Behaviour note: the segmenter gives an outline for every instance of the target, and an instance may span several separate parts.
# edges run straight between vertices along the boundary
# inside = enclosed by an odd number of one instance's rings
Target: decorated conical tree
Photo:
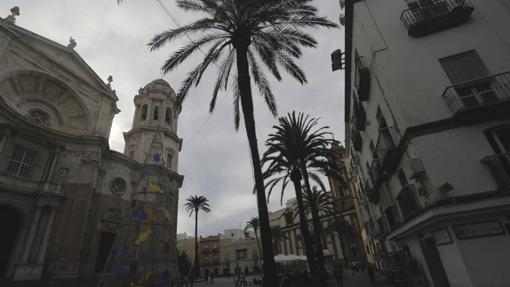
[[[129,286],[130,284],[147,286],[151,284],[155,286],[168,286],[179,275],[178,268],[176,242],[176,226],[178,190],[178,181],[165,164],[161,132],[158,128],[154,135],[140,173],[136,180],[136,188],[132,195],[130,207],[124,212],[122,222],[118,230],[114,246],[111,252],[107,269],[109,273],[111,280],[117,284],[111,286]]]

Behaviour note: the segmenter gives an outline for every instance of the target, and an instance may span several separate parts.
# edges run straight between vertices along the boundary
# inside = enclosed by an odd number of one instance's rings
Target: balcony
[[[358,89],[358,96],[360,101],[366,101],[369,99],[370,91],[371,77],[369,68],[365,64],[362,57],[357,57],[356,62],[356,66],[357,72],[356,74],[355,85]]]
[[[499,74],[454,85],[446,88],[442,96],[450,108],[454,113],[454,118],[462,122],[470,123],[499,118],[509,115],[510,107],[510,72],[506,72]]]
[[[352,129],[351,133],[351,137],[353,146],[356,151],[360,152],[362,147],[362,138],[360,132],[355,129]]]
[[[375,148],[377,157],[380,161],[381,166],[381,170],[385,172],[392,172],[398,165],[400,161],[401,157],[403,153],[402,149],[398,145],[398,141],[399,137],[394,128],[392,127],[386,127],[381,129],[380,129],[378,138],[377,143]]]
[[[482,159],[482,163],[486,164],[492,174],[498,183],[501,189],[510,188],[510,153],[504,153],[500,154],[494,155]]]
[[[374,187],[374,185],[372,184],[370,179],[368,179],[365,184],[365,190],[367,194],[368,199],[371,203],[376,204],[378,203],[380,199],[380,195],[378,192],[378,188]]]
[[[436,0],[426,4],[417,6],[403,11],[401,15],[401,20],[408,30],[408,35],[414,37],[419,37],[423,36],[444,30],[463,24],[469,20],[474,9],[474,8],[467,0]]]

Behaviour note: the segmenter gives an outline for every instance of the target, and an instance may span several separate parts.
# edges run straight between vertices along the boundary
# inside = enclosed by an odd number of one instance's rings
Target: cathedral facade
[[[139,90],[134,99],[135,110],[132,129],[124,134],[125,152],[121,153],[111,150],[108,143],[113,118],[119,111],[116,105],[118,99],[109,82],[104,83],[74,50],[76,43],[72,38],[68,46],[64,46],[15,25],[15,17],[20,11],[14,10],[13,15],[0,20],[0,227],[0,286],[23,286],[35,281],[47,281],[48,286],[81,286],[77,282],[95,287],[102,273],[113,271],[116,266],[107,267],[119,250],[113,250],[119,239],[119,229],[126,218],[132,216],[133,195],[145,188],[140,175],[152,169],[146,159],[154,138],[160,138],[160,150],[150,156],[157,156],[165,178],[165,190],[169,196],[169,206],[161,207],[161,218],[168,220],[168,235],[165,239],[166,249],[174,253],[175,240],[178,202],[178,190],[184,178],[177,173],[178,155],[183,141],[177,135],[178,116],[181,109],[174,91],[165,80],[155,80]],[[175,273],[174,262],[169,262],[169,273]],[[156,246],[151,252],[158,253]]]

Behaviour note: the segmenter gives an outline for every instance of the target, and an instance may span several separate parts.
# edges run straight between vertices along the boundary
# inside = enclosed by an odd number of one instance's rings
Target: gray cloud
[[[68,1],[63,0],[2,0],[0,4],[0,15],[7,16],[11,7],[20,5],[21,13],[16,24],[65,45],[71,35],[78,41],[76,50],[104,80],[111,74],[114,78],[113,86],[119,97],[118,107],[123,111],[115,117],[110,138],[111,148],[123,152],[124,142],[121,133],[130,129],[134,108],[132,100],[139,88],[154,79],[162,76],[159,68],[167,56],[180,46],[176,45],[152,53],[148,51],[146,44],[154,34],[176,26],[155,1],[130,0],[118,7],[115,0]],[[244,127],[235,133],[233,122],[232,100],[229,95],[224,95],[214,114],[210,117],[208,108],[211,92],[211,77],[216,72],[212,70],[199,87],[193,89],[183,106],[179,121],[179,136],[185,139],[179,161],[179,172],[186,177],[180,193],[181,205],[190,194],[206,195],[211,201],[212,213],[201,216],[200,234],[216,234],[224,229],[238,226],[257,214],[255,197],[251,193],[253,183],[249,152]],[[343,30],[338,29],[312,31],[319,42],[319,49],[306,49],[300,63],[307,75],[309,83],[303,87],[287,75],[281,83],[272,81],[280,116],[293,110],[305,112],[322,119],[321,124],[330,126],[337,139],[343,140],[343,72],[331,72],[330,52],[343,46]],[[263,101],[258,95],[254,95],[259,146],[263,151],[263,141],[276,121],[267,110]],[[177,90],[188,72],[203,57],[198,53],[195,59],[185,63],[181,68],[163,77]],[[338,3],[334,1],[315,0],[321,14],[336,22],[340,11]],[[186,23],[195,16],[177,10],[173,0],[162,0],[181,24]],[[193,222],[181,208],[179,214],[178,232],[193,232]],[[271,196],[270,210],[280,209],[279,195]],[[293,192],[289,187],[286,198],[291,197]],[[206,119],[206,125],[200,129]]]

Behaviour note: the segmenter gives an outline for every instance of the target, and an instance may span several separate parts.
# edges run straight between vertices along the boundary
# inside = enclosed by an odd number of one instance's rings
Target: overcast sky
[[[121,110],[114,120],[110,138],[110,147],[123,153],[124,145],[122,133],[131,128],[134,109],[133,98],[139,88],[157,78],[163,77],[176,90],[180,89],[181,82],[192,67],[203,57],[197,53],[192,61],[186,62],[178,69],[166,75],[161,75],[160,68],[165,59],[178,45],[167,47],[156,52],[149,52],[146,44],[153,35],[165,29],[176,28],[175,24],[155,0],[128,0],[119,7],[115,0],[0,0],[0,13],[2,17],[7,16],[11,7],[19,6],[22,14],[16,19],[18,25],[67,46],[70,35],[74,37],[78,44],[75,49],[104,81],[111,74],[114,79],[113,86],[119,98],[118,106]],[[210,214],[200,216],[199,233],[204,235],[215,234],[229,228],[242,226],[251,217],[257,215],[256,198],[251,193],[253,182],[249,151],[244,126],[236,133],[234,129],[232,99],[230,95],[221,98],[214,114],[210,117],[208,110],[213,77],[216,72],[213,68],[198,88],[193,89],[184,104],[179,120],[178,135],[184,140],[179,159],[179,173],[185,176],[183,187],[180,191],[180,203],[178,232],[193,233],[193,221],[186,215],[182,206],[190,194],[204,195],[209,198],[212,210]],[[272,81],[280,115],[296,110],[321,118],[320,125],[329,125],[336,138],[343,141],[344,136],[343,119],[343,72],[331,72],[330,54],[334,49],[343,48],[343,29],[311,30],[319,43],[318,49],[307,49],[299,63],[306,73],[309,83],[304,86],[286,75],[281,83]],[[263,150],[263,142],[276,120],[269,113],[261,98],[254,94],[259,147]],[[340,8],[337,0],[314,0],[321,13],[337,24]],[[180,24],[186,24],[193,18],[192,14],[182,12],[175,7],[175,0],[160,0]],[[280,208],[279,196],[272,196],[269,208],[274,211]],[[286,198],[292,197],[292,188],[288,188]]]

